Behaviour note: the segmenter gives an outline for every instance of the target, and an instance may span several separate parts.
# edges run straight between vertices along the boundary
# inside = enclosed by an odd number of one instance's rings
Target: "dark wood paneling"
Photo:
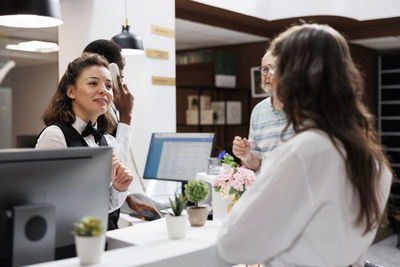
[[[201,23],[229,29],[272,38],[277,34],[292,25],[304,22],[326,24],[330,25],[344,34],[350,39],[358,39],[379,37],[386,36],[395,36],[399,35],[400,29],[400,17],[372,20],[360,21],[349,18],[337,16],[315,16],[299,17],[284,19],[270,21],[246,15],[215,7],[187,0],[175,0],[176,12],[176,17],[187,20],[194,21]]]
[[[250,89],[251,85],[250,72],[251,67],[260,65],[261,59],[265,52],[267,47],[267,43],[263,42],[208,48],[215,52],[220,51],[232,52],[236,55],[237,61],[237,87]],[[377,78],[376,74],[377,54],[375,50],[356,45],[350,44],[351,52],[354,60],[364,75],[366,92],[366,102],[372,112],[376,114],[377,100]],[[257,103],[263,100],[263,98],[251,98],[250,109],[248,101],[243,93],[233,91],[226,96],[231,100],[242,100],[242,121],[247,126],[228,126],[225,134],[223,126],[202,126],[201,131],[206,131],[216,132],[216,149],[228,149],[235,135],[244,136],[248,136],[248,125],[251,111]],[[214,85],[214,71],[212,63],[200,63],[202,64],[184,65],[177,66],[176,77],[177,85]],[[187,95],[192,94],[197,94],[197,90],[181,90],[177,89],[177,124],[181,125],[185,123],[187,104]],[[204,91],[203,93],[212,96],[213,101],[222,100],[224,96],[219,92]],[[189,132],[194,132],[199,129],[195,126],[178,126],[176,131]],[[225,136],[227,141],[224,140]]]
[[[350,44],[350,48],[353,59],[356,64],[358,68],[363,74],[365,86],[365,98],[366,104],[369,108],[372,113],[377,117],[378,92],[377,69],[378,56],[377,51],[372,49],[361,46],[360,45]]]

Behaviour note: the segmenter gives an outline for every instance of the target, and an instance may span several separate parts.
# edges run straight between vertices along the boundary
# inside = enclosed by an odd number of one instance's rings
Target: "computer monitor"
[[[214,138],[214,133],[153,133],[152,136],[143,177],[149,179],[155,179],[175,181],[186,181],[191,179],[195,179],[198,172],[207,172],[208,162],[212,151]]]
[[[63,253],[63,248],[71,248],[74,243],[74,238],[71,232],[74,228],[72,223],[80,221],[82,217],[90,215],[99,218],[106,228],[108,212],[112,149],[108,147],[98,148],[72,148],[57,150],[10,149],[0,150],[0,266],[16,266],[30,264],[54,259],[55,252],[57,258],[64,257],[59,252]],[[33,254],[24,250],[33,247]],[[53,246],[48,249],[49,244]]]

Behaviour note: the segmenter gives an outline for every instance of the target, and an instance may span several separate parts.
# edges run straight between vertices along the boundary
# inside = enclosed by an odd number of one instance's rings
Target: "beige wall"
[[[11,77],[12,87],[12,102],[13,110],[12,114],[13,128],[13,146],[16,146],[16,135],[38,135],[44,126],[40,118],[45,109],[49,103],[52,96],[55,91],[58,81],[58,65],[55,61],[55,63],[40,65],[17,67],[13,70]]]

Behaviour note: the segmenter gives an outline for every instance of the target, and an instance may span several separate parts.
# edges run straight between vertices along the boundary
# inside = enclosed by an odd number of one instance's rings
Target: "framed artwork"
[[[251,73],[251,93],[253,98],[266,97],[271,95],[262,88],[261,83],[262,85],[261,74],[258,66],[256,67],[251,67],[250,71]]]

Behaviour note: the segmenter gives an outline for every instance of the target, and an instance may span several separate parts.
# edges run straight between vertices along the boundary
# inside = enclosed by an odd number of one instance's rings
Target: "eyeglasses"
[[[274,67],[270,65],[264,65],[266,66],[261,66],[260,65],[259,70],[263,75],[267,75],[268,73],[272,75],[273,75],[275,71],[275,67]]]

